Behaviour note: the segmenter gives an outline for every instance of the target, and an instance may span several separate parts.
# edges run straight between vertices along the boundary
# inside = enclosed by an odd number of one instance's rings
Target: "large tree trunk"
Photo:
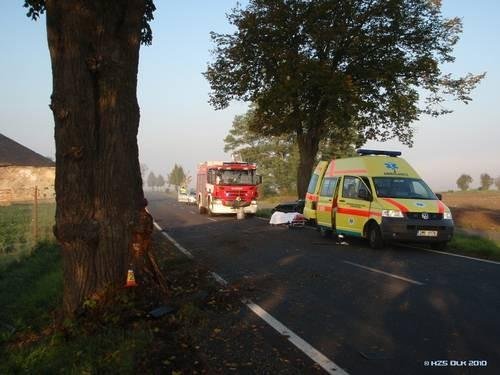
[[[53,88],[51,103],[55,124],[56,160],[56,180],[55,185],[57,205],[55,235],[62,247],[64,275],[64,291],[63,304],[65,313],[70,316],[80,307],[85,300],[108,289],[121,287],[125,284],[128,266],[137,262],[134,256],[132,242],[141,226],[141,211],[144,197],[138,158],[137,136],[139,121],[139,110],[136,94],[141,22],[145,7],[144,0],[46,0],[48,42],[52,66]]]
[[[320,138],[317,131],[312,130],[304,133],[301,131],[297,132],[297,140],[299,151],[299,163],[297,171],[297,191],[299,199],[304,199],[307,192],[308,186],[314,166],[315,160],[319,147]]]

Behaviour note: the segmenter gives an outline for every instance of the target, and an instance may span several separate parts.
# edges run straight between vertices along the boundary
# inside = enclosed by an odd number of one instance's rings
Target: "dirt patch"
[[[469,191],[463,192],[443,193],[443,202],[449,207],[452,212],[455,223],[458,227],[483,231],[500,231],[500,191]]]

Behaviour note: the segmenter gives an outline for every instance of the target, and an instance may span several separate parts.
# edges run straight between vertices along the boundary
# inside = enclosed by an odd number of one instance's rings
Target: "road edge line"
[[[295,333],[280,322],[260,306],[254,303],[250,300],[242,300],[243,303],[253,312],[281,335],[287,337],[288,341],[292,343],[296,347],[322,368],[329,374],[348,375],[348,373],[304,340],[297,335]]]
[[[403,247],[420,250],[428,252],[457,257],[487,263],[498,265],[500,265],[500,262],[487,259],[478,258],[459,254],[452,253],[441,251],[423,248],[404,244],[399,244],[399,243],[396,245]]]
[[[195,257],[186,249],[182,246],[159,226],[156,222],[157,221],[153,221],[154,226],[173,244],[176,248],[189,258],[192,259]]]

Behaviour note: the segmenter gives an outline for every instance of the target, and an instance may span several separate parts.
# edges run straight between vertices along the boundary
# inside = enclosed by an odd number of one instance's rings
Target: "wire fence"
[[[53,226],[55,222],[55,208],[56,206],[54,201],[38,200],[38,192],[35,187],[33,190],[33,200],[23,202],[0,205],[0,268],[4,267],[8,264],[30,254],[32,250],[38,242],[54,240],[53,231]]]

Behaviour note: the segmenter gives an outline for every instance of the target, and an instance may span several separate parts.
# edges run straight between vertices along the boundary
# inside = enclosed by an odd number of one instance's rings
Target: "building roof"
[[[0,133],[0,166],[22,166],[45,167],[54,167],[55,163],[51,160],[35,152]]]

